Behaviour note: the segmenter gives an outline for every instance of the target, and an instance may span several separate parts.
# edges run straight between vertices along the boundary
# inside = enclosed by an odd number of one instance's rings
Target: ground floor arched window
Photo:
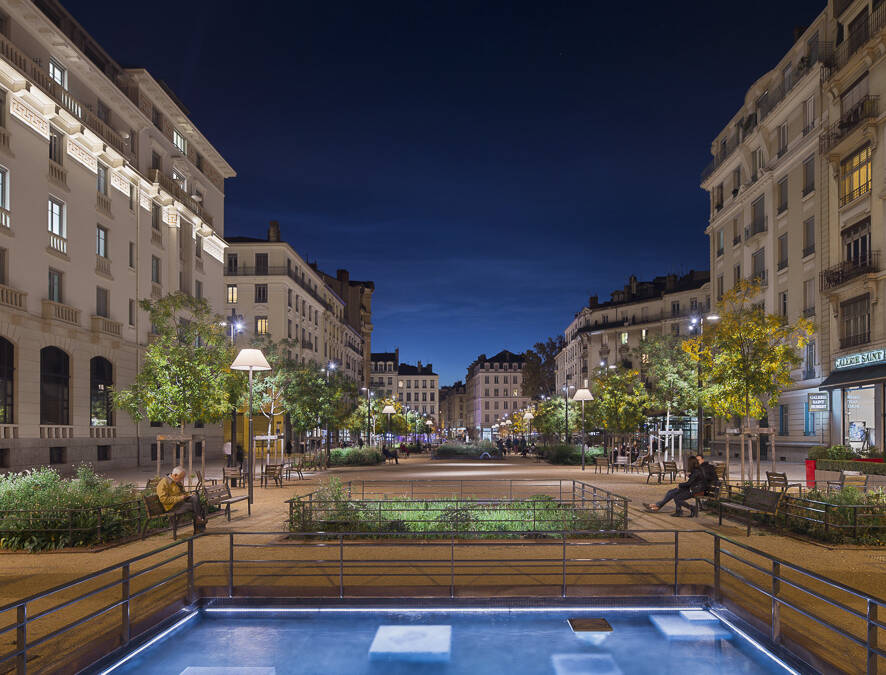
[[[113,385],[113,368],[111,362],[102,357],[98,356],[91,359],[90,366],[90,425],[94,427],[113,426],[113,407],[111,393],[111,389]]]
[[[40,357],[40,424],[49,425],[70,425],[69,405],[70,383],[70,366],[68,354],[56,347],[46,347],[41,350]]]

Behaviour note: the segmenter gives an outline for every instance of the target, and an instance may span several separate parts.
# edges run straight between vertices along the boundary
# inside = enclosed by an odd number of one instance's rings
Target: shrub
[[[816,446],[810,449],[808,453],[808,458],[816,460],[850,460],[862,456],[853,450],[850,446],[839,445],[835,445],[830,447],[820,446]],[[871,450],[876,451],[873,447]]]
[[[558,444],[549,447],[545,449],[543,455],[548,462],[559,465],[581,465],[581,446]],[[585,463],[594,462],[593,458],[600,455],[603,455],[605,451],[602,447],[592,446],[585,449]]]
[[[54,468],[43,467],[17,474],[0,475],[0,548],[21,549],[32,551],[57,549],[69,546],[88,546],[136,534],[140,527],[143,510],[136,490],[132,485],[118,486],[94,472],[91,466],[85,464],[78,467],[75,478],[63,479]]]
[[[821,504],[828,504],[831,508],[827,508],[827,528],[823,522],[815,522],[808,519],[809,512],[792,506],[789,501],[787,524],[791,530],[808,535],[814,538],[834,543],[847,542],[871,545],[883,545],[886,541],[886,493],[880,490],[871,490],[864,493],[853,487],[847,487],[839,491],[828,493],[817,490],[810,491],[806,496],[806,500],[818,503],[817,508],[821,509]],[[816,518],[823,519],[825,515],[819,514]],[[799,505],[805,500],[795,500]]]
[[[816,469],[827,471],[858,471],[865,474],[874,475],[886,475],[886,464],[880,463],[865,462],[846,460],[831,460],[824,459],[816,461]]]
[[[382,453],[374,449],[366,448],[349,447],[343,448],[331,449],[329,466],[354,466],[375,465],[383,462],[384,460]]]
[[[813,460],[820,460],[829,459],[828,454],[828,447],[819,445],[811,448],[808,452],[808,459]]]

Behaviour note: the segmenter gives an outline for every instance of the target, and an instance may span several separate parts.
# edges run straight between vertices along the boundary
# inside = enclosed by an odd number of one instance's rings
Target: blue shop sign
[[[886,349],[877,349],[838,357],[834,360],[834,370],[847,369],[867,366],[873,364],[886,363]]]

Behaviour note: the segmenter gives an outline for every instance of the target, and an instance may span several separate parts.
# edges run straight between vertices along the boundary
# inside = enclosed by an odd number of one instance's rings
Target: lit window
[[[183,154],[187,155],[187,141],[177,130],[173,130],[173,140],[174,144]]]
[[[235,284],[228,284],[227,287],[227,302],[233,304],[238,302],[238,286]]]
[[[620,337],[622,345],[626,345],[628,342],[628,332],[622,332]]]
[[[51,58],[49,62],[49,75],[51,79],[63,88],[67,89],[67,72],[65,68],[59,64],[56,60]]]
[[[257,316],[255,319],[255,335],[264,335],[268,334],[268,318],[265,316]]]
[[[841,162],[840,202],[841,206],[870,191],[872,186],[871,165],[871,146],[869,143]]]
[[[53,198],[49,198],[48,203],[48,229],[50,233],[63,238],[66,236],[64,218],[64,203]]]

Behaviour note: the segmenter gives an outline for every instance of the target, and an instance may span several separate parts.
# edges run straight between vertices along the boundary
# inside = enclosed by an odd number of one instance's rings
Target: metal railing
[[[403,533],[389,533],[385,541],[370,540],[364,533],[315,533],[332,539],[294,540],[279,532],[212,532],[181,540],[0,607],[0,633],[4,651],[0,653],[0,667],[26,674],[33,659],[41,670],[77,671],[118,647],[126,648],[154,633],[162,620],[193,615],[199,599],[285,598],[430,597],[497,597],[504,595],[555,597],[610,597],[636,587],[638,597],[655,592],[675,597],[708,593],[715,613],[727,612],[769,642],[769,648],[818,670],[876,672],[886,655],[876,639],[886,625],[879,619],[884,600],[779,557],[709,531],[633,530],[627,540],[615,531],[612,539],[572,540],[568,532],[552,539],[503,540],[494,542],[448,539],[416,542]],[[606,532],[587,532],[597,538]]]
[[[858,333],[851,335],[841,336],[839,341],[841,349],[844,349],[858,346],[870,343],[870,331],[865,331],[867,332]]]
[[[820,290],[825,291],[838,287],[861,275],[879,272],[879,251],[870,251],[864,256],[843,261],[820,272]]]
[[[851,108],[843,113],[838,121],[823,131],[819,139],[821,153],[826,153],[847,136],[865,120],[876,118],[879,113],[879,96],[866,95]]]
[[[824,67],[822,71],[822,80],[826,81],[832,77],[848,63],[849,59],[886,26],[886,5],[882,4],[873,10],[867,18],[838,45],[831,50],[824,59]]]
[[[745,227],[745,240],[749,239],[757,234],[766,232],[768,228],[768,216],[764,216],[761,220],[760,218],[752,221],[749,225]]]
[[[286,276],[297,283],[300,287],[324,307],[329,309],[330,307],[326,300],[321,297],[319,293],[310,286],[297,274],[295,270],[284,266],[256,266],[238,265],[235,267],[228,265],[223,273],[227,276]]]
[[[148,178],[154,183],[158,185],[198,216],[211,227],[213,227],[213,219],[203,206],[199,203],[173,179],[167,176],[157,169],[150,169],[148,172]]]

